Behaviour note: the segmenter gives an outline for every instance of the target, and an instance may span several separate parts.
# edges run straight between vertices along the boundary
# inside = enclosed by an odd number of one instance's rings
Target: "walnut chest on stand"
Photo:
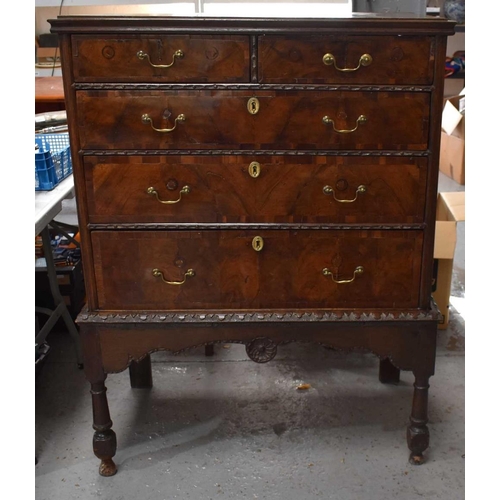
[[[368,350],[380,357],[380,381],[397,382],[400,369],[413,371],[415,382],[407,438],[412,463],[421,463],[429,441],[427,410],[429,378],[434,373],[438,312],[431,297],[434,234],[446,36],[453,34],[454,23],[438,18],[390,18],[365,16],[341,19],[284,19],[140,17],[60,17],[50,21],[53,32],[59,35],[88,304],[78,319],[84,353],[85,374],[91,386],[94,421],[94,452],[100,460],[100,475],[114,475],[116,443],[106,397],[105,376],[130,368],[132,387],[151,386],[150,353],[161,349],[178,352],[191,347],[232,342],[245,344],[249,357],[260,364],[272,360],[281,343],[312,342],[342,350]]]

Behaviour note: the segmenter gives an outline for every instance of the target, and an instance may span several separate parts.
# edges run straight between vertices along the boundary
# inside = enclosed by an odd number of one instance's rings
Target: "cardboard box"
[[[453,263],[457,238],[456,234],[457,222],[465,220],[465,192],[460,192],[438,193],[436,217],[436,229],[434,249],[434,278],[432,295],[443,317],[443,322],[439,325],[439,329],[443,329],[447,328],[449,320],[449,307],[453,270]]]
[[[461,185],[465,185],[465,90],[459,95],[445,99],[442,117],[442,122],[441,143],[439,169],[446,175],[454,180]]]

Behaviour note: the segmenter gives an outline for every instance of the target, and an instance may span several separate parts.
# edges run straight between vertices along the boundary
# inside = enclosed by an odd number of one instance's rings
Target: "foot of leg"
[[[112,459],[105,459],[107,460],[102,460],[99,469],[99,473],[101,476],[108,477],[115,475],[117,471],[116,465],[114,463]]]
[[[205,346],[205,356],[213,356],[214,354],[214,346],[213,344],[209,344]]]
[[[102,476],[108,477],[116,474],[117,468],[112,459],[116,451],[116,436],[113,430],[109,429],[103,432],[96,431],[93,440],[93,448],[96,456],[102,460],[99,467],[99,474]]]
[[[380,382],[388,384],[398,384],[400,380],[400,370],[392,364],[392,363],[388,358],[380,360],[379,368],[379,378]]]

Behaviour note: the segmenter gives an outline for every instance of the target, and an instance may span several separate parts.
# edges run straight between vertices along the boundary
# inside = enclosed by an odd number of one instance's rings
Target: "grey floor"
[[[118,474],[108,479],[98,476],[98,460],[92,453],[92,416],[89,388],[82,371],[77,369],[71,338],[63,332],[52,332],[47,339],[51,349],[36,384],[36,453],[35,484],[37,500],[102,498],[111,500],[230,499],[263,499],[304,500],[320,498],[345,500],[428,499],[459,499],[465,497],[465,223],[459,223],[452,292],[451,320],[448,329],[440,330],[436,374],[431,380],[429,407],[430,446],[424,466],[409,465],[405,435],[413,390],[413,375],[402,371],[400,385],[383,385],[378,382],[378,360],[371,354],[342,354],[313,345],[289,345],[281,348],[273,362],[261,366],[249,360],[242,345],[216,345],[215,357],[207,358],[200,349],[176,356],[160,353],[152,354],[154,386],[151,390],[130,389],[128,371],[108,376],[107,382],[110,410],[118,442]],[[441,175],[439,191],[464,191],[464,187]],[[59,219],[68,223],[74,215],[74,204],[69,201]],[[302,383],[310,384],[310,390],[299,391],[295,388]]]

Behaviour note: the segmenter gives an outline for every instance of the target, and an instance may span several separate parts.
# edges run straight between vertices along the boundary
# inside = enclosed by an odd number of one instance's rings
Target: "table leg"
[[[57,280],[57,275],[53,258],[50,234],[47,226],[41,232],[44,254],[46,262],[47,271],[50,289],[55,305],[55,309],[51,311],[40,307],[39,310],[50,315],[48,321],[36,336],[35,343],[40,344],[43,342],[51,329],[57,321],[59,317],[62,317],[69,333],[73,339],[75,346],[77,363],[80,368],[83,367],[83,359],[81,350],[79,334],[75,324],[68,310],[65,302],[60,292]]]

